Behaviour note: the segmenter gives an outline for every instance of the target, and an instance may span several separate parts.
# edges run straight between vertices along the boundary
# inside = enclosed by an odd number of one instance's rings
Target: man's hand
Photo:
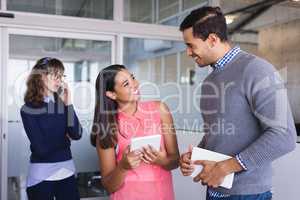
[[[194,167],[191,160],[192,148],[192,147],[190,144],[189,151],[181,155],[179,163],[181,172],[182,172],[183,176],[190,176],[193,172],[195,168]]]
[[[241,171],[243,169],[235,158],[232,158],[227,160],[219,162],[201,160],[195,161],[194,164],[198,165],[202,165],[203,167],[202,171],[194,178],[194,182],[198,182],[201,181],[203,185],[206,185],[210,187],[216,188],[220,186],[224,180],[225,176],[232,173]]]
[[[202,165],[203,167],[202,171],[192,180],[195,182],[199,182],[201,179],[202,184],[207,186],[216,188],[217,187],[222,183],[224,179],[227,174],[226,170],[225,170],[223,165],[219,164],[218,163],[218,162],[202,160],[198,160],[193,163],[197,165]]]

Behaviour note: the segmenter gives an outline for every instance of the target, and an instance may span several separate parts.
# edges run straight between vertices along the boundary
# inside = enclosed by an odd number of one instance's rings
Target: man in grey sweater
[[[296,132],[286,93],[285,86],[278,73],[271,64],[260,58],[243,51],[237,47],[231,48],[227,38],[227,28],[224,16],[219,7],[203,7],[191,12],[184,20],[180,26],[187,49],[187,54],[192,57],[200,67],[212,66],[214,71],[203,81],[201,88],[200,108],[204,123],[205,135],[200,143],[199,147],[232,156],[232,158],[221,162],[216,162],[200,160],[194,162],[190,161],[191,154],[190,150],[182,155],[180,161],[180,168],[184,176],[190,176],[194,169],[194,165],[203,165],[203,170],[193,180],[208,186],[207,199],[246,200],[264,200],[271,199],[272,175],[271,162],[293,150],[296,143]],[[235,173],[233,185],[231,189],[219,187],[225,176],[231,173]]]

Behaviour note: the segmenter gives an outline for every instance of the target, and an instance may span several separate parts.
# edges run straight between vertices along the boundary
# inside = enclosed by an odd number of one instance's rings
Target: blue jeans
[[[269,191],[264,193],[259,194],[249,195],[232,195],[229,197],[220,198],[214,197],[209,197],[207,194],[206,200],[271,200],[272,198],[272,193]]]

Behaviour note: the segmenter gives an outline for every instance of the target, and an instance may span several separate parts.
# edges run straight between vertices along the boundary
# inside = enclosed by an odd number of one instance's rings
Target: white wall
[[[178,169],[174,171],[173,172],[173,180],[176,199],[179,200],[187,199],[190,200],[205,200],[206,194],[206,187],[203,186],[199,183],[195,183],[193,182],[191,177],[183,177],[179,169]],[[177,131],[177,137],[180,154],[181,154],[187,151],[189,144],[192,144],[193,146],[197,146],[199,142],[200,142],[203,135],[198,133],[198,134],[191,132]]]
[[[262,28],[259,32],[259,45],[258,49],[261,56],[266,59],[270,62],[278,69],[285,69],[286,77],[282,77],[287,80],[287,86],[289,99],[292,109],[293,114],[296,122],[300,123],[300,57],[300,19],[286,23],[278,24],[268,27]]]
[[[274,196],[273,200],[299,200],[300,173],[299,171],[300,169],[300,161],[299,157],[300,153],[300,144],[297,144],[296,149],[296,150],[289,154],[279,159],[273,163],[274,172],[273,177],[273,188]]]

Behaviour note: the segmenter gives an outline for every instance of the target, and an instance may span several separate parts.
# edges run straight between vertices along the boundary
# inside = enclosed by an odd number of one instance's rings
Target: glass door
[[[6,101],[6,112],[1,112],[1,119],[5,119],[7,134],[6,144],[7,152],[7,161],[1,164],[6,166],[6,177],[1,177],[6,179],[7,183],[7,199],[14,200],[26,200],[26,177],[28,168],[30,152],[28,139],[25,133],[20,116],[20,107],[24,104],[23,99],[26,86],[26,80],[30,71],[38,58],[45,57],[54,57],[59,59],[64,63],[66,78],[71,91],[73,103],[84,129],[82,140],[72,142],[72,153],[77,172],[77,182],[81,198],[106,198],[107,194],[99,184],[99,173],[98,160],[95,148],[91,146],[89,139],[93,114],[94,104],[94,94],[95,82],[98,72],[103,68],[114,62],[115,56],[114,48],[115,41],[113,36],[88,34],[82,34],[63,32],[52,32],[32,30],[16,29],[8,29],[8,53],[6,66],[1,65],[1,68],[6,67],[6,70],[1,70],[6,73],[6,90],[1,94],[5,94]]]
[[[8,112],[7,111],[6,98],[4,94],[6,93],[6,77],[6,72],[7,68],[1,67],[6,65],[8,48],[7,50],[8,43],[7,36],[7,29],[5,28],[0,27],[0,47],[1,45],[0,52],[0,170],[1,168],[0,175],[0,182],[1,180],[0,187],[0,199],[7,199],[6,190],[7,192],[7,184],[3,184],[6,182],[7,176],[6,177],[7,171],[7,144],[6,140],[7,132],[7,116],[4,114]]]

